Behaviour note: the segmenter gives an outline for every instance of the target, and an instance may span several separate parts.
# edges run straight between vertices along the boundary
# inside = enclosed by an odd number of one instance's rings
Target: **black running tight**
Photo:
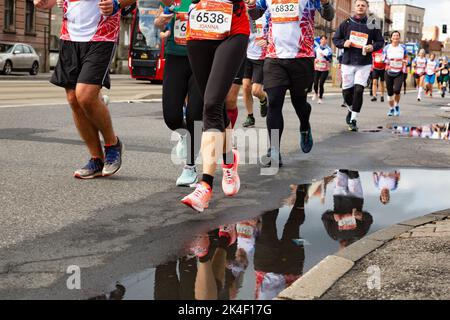
[[[284,121],[282,111],[285,95],[288,87],[284,86],[277,87],[266,89],[268,96],[268,112],[266,121],[270,140],[272,135],[272,130],[279,129],[279,147],[281,144],[281,138],[284,127]],[[307,96],[293,96],[291,90],[291,100],[297,115],[300,121],[300,131],[305,131],[309,130],[310,126],[309,120],[311,112],[311,105],[307,101]]]
[[[248,42],[248,35],[238,34],[229,37],[224,40],[190,40],[187,44],[188,54],[192,69],[202,95],[204,99],[203,118],[203,129],[206,131],[211,129],[215,129],[224,132],[230,121],[228,118],[224,102],[229,90],[238,71],[246,55],[246,51]]]
[[[323,98],[324,90],[324,85],[329,73],[329,71],[315,71],[314,82],[314,92],[317,94],[319,94],[319,98],[321,99]]]

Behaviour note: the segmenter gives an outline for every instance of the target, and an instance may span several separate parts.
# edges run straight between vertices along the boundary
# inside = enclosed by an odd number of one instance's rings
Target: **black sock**
[[[253,118],[253,116],[254,118],[253,113],[249,114],[248,113],[248,117],[249,117]]]
[[[202,181],[206,183],[210,186],[210,187],[212,191],[214,177],[210,175],[206,174],[203,174],[202,177]]]
[[[225,153],[223,153],[223,163],[226,165],[235,163],[234,162],[234,155],[232,151],[230,150],[229,152]]]

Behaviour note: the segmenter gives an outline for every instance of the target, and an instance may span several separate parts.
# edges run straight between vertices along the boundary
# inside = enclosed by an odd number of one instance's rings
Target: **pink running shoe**
[[[224,193],[228,196],[233,196],[237,194],[240,188],[240,179],[238,173],[239,160],[240,160],[238,151],[234,148],[232,151],[234,155],[234,163],[227,165],[223,164],[222,167],[223,172],[222,187]]]
[[[228,246],[230,246],[234,244],[236,242],[237,238],[236,224],[231,224],[227,225],[224,225],[219,228],[219,237],[227,237],[229,240]]]
[[[195,256],[199,258],[201,258],[207,255],[208,253],[209,248],[210,244],[209,235],[207,234],[202,234],[196,236],[191,244],[189,251],[190,254]]]
[[[211,200],[212,192],[211,188],[206,182],[201,182],[196,185],[196,189],[190,194],[184,197],[181,201],[184,204],[199,212],[203,212],[208,207],[210,198]]]

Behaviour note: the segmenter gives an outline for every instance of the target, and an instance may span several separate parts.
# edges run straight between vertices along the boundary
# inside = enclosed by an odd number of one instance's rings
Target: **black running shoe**
[[[260,101],[260,114],[262,118],[263,116],[263,118],[267,116],[267,106],[268,100],[267,102],[267,97],[262,101]]]
[[[384,97],[383,95],[380,99],[381,103],[382,102],[386,101],[384,99]]]
[[[305,153],[309,153],[311,150],[313,146],[313,139],[311,129],[310,127],[308,131],[300,131],[300,144],[301,150]]]
[[[346,117],[346,122],[349,126],[351,122],[351,116],[352,114],[349,110]]]
[[[255,125],[255,118],[252,116],[248,115],[244,123],[243,122],[243,127],[251,127]]]
[[[348,130],[354,132],[356,132],[360,129],[357,127],[357,123],[356,120],[352,120],[349,125],[348,128]]]
[[[371,100],[372,102],[376,102],[377,101],[377,97],[375,95]]]

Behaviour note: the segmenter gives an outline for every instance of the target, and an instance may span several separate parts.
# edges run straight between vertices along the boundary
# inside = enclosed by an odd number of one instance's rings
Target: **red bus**
[[[128,65],[131,77],[140,80],[162,81],[165,61],[164,56],[164,41],[162,41],[159,34],[160,30],[153,25],[157,14],[160,2],[157,0],[138,0],[136,9],[134,10],[131,28],[131,39],[128,60]]]

